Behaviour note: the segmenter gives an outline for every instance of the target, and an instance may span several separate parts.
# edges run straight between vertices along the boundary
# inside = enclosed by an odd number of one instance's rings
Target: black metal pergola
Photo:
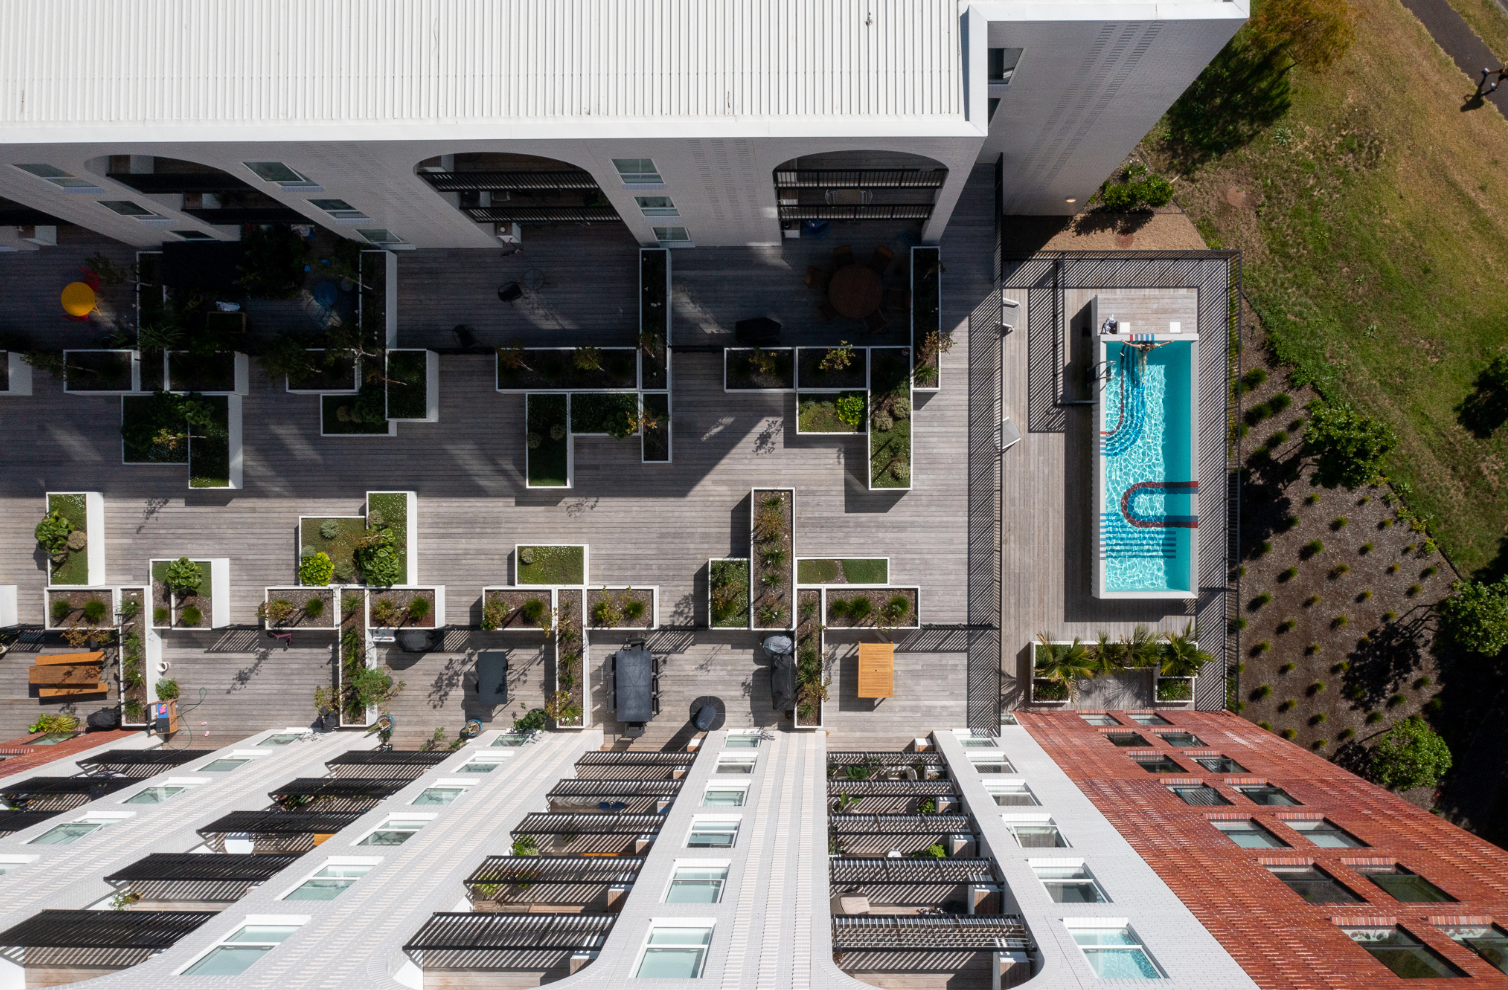
[[[388,797],[407,786],[409,782],[390,778],[364,778],[360,777],[328,778],[298,778],[268,793],[275,802],[297,797],[316,798],[320,797],[379,800]]]
[[[957,785],[949,780],[852,780],[839,778],[828,781],[828,792],[830,796],[846,794],[856,797],[873,796],[957,796]]]
[[[138,781],[128,777],[78,775],[69,777],[33,777],[0,789],[0,800],[24,810],[27,804],[40,798],[59,796],[84,796],[91,801],[134,784]]]
[[[326,761],[326,767],[347,766],[398,766],[428,768],[436,766],[454,755],[451,751],[390,750],[386,751],[370,750],[372,751],[350,751]]]
[[[88,773],[119,774],[137,778],[151,776],[165,769],[180,766],[211,754],[213,750],[171,749],[159,748],[139,750],[111,750],[99,755],[78,760],[77,765]]]
[[[695,754],[683,753],[670,753],[651,751],[590,751],[583,754],[576,762],[576,767],[589,766],[689,766],[695,761]]]
[[[833,918],[833,949],[837,952],[865,950],[871,952],[962,951],[1033,951],[1034,945],[1025,926],[1018,917],[1010,915],[954,915],[937,917],[885,917],[837,916]]]
[[[673,797],[677,795],[683,784],[678,780],[633,779],[629,780],[571,778],[560,780],[547,795],[548,799],[572,797]]]
[[[489,856],[464,882],[466,886],[505,884],[626,884],[635,880],[645,860],[639,857],[561,857]]]
[[[47,811],[0,811],[0,835],[8,834],[23,830],[63,813],[62,810],[49,810]]]
[[[198,829],[198,834],[202,836],[235,834],[239,833],[265,835],[333,834],[353,823],[365,813],[357,812],[236,811],[228,814]]]
[[[520,914],[494,913],[442,912],[434,914],[404,946],[406,952],[421,952],[425,950],[528,950],[551,949],[571,951],[599,950],[616,920],[616,915]]]
[[[989,859],[974,858],[861,858],[855,857],[829,859],[829,883],[833,887],[860,885],[925,886],[972,883],[981,884],[998,884]]]
[[[46,910],[0,933],[0,946],[30,948],[154,949],[168,948],[215,916],[218,912],[156,911]]]
[[[654,814],[580,814],[538,812],[527,815],[510,834],[516,837],[523,835],[593,835],[656,834],[664,821],[666,816]]]
[[[238,882],[264,882],[296,862],[301,857],[291,854],[218,854],[160,853],[146,856],[105,877],[107,883],[138,881],[175,881],[190,882],[213,881]]]
[[[832,814],[828,819],[830,834],[839,835],[972,834],[974,830],[969,815],[938,814],[922,815],[846,814]]]

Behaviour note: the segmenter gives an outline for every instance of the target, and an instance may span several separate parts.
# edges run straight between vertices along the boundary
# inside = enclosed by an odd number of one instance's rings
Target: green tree
[[[1464,647],[1476,653],[1493,656],[1508,646],[1508,577],[1504,577],[1493,583],[1470,580],[1457,581],[1453,586],[1454,594],[1437,605],[1445,633]]]
[[[1283,59],[1317,72],[1326,72],[1341,58],[1354,42],[1358,11],[1346,0],[1265,0],[1257,5],[1245,28],[1246,42],[1249,47],[1269,57]]]
[[[1182,633],[1164,632],[1165,644],[1162,653],[1160,672],[1164,677],[1185,677],[1197,675],[1204,666],[1214,660],[1211,653],[1199,647],[1197,643],[1198,633],[1193,622],[1189,622]]]
[[[1445,741],[1419,716],[1415,715],[1396,724],[1371,748],[1368,766],[1370,778],[1377,783],[1399,790],[1435,785],[1452,767],[1452,755]]]
[[[1033,676],[1064,686],[1071,691],[1078,681],[1093,678],[1100,672],[1098,664],[1090,657],[1087,646],[1076,637],[1070,644],[1054,643],[1045,632],[1038,635],[1039,645],[1036,651]]]
[[[1324,486],[1333,488],[1338,486],[1353,490],[1375,479],[1381,472],[1386,456],[1397,444],[1396,436],[1388,425],[1374,418],[1355,411],[1348,406],[1317,403],[1312,411],[1310,423],[1304,434],[1305,452],[1317,462],[1317,480]]]

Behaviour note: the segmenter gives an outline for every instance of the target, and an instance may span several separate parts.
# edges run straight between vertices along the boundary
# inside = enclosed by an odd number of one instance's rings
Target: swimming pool
[[[1100,334],[1097,346],[1099,376],[1094,417],[1097,445],[1093,507],[1095,536],[1094,595],[1100,598],[1191,598],[1197,595],[1198,490],[1197,453],[1193,439],[1197,434],[1197,341],[1188,335],[1138,334],[1128,340]]]

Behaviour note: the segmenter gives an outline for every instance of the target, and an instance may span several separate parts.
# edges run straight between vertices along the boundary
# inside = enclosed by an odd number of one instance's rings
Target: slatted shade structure
[[[664,822],[664,815],[604,814],[575,814],[531,813],[510,833],[515,837],[522,835],[635,835],[656,833]]]
[[[152,776],[167,769],[183,765],[203,757],[212,755],[213,750],[173,749],[159,747],[154,749],[136,750],[111,750],[99,755],[78,760],[77,765],[90,773],[117,774],[137,778]]]
[[[957,786],[949,780],[852,780],[837,778],[828,782],[828,792],[830,796],[845,794],[856,796],[952,796],[957,794]]]
[[[621,220],[619,215],[613,207],[593,206],[545,206],[511,205],[506,203],[498,206],[463,208],[462,212],[470,219],[476,222],[508,222],[531,223],[567,222],[591,223],[614,222]]]
[[[268,793],[275,802],[301,797],[318,798],[370,799],[375,802],[392,795],[407,786],[407,781],[382,778],[347,777],[343,778],[298,778]]]
[[[0,811],[0,835],[8,834],[20,831],[45,821],[62,813],[62,809],[50,811]]]
[[[215,916],[217,912],[153,911],[44,910],[38,914],[0,933],[0,946],[31,948],[167,949]]]
[[[694,761],[695,754],[654,752],[614,752],[592,751],[582,755],[575,763],[578,779],[674,779],[688,770]]]
[[[78,775],[69,777],[34,777],[0,789],[0,800],[23,809],[32,802],[47,798],[64,798],[77,795],[87,800],[94,800],[131,785],[135,782],[132,778]]]
[[[682,786],[682,781],[660,780],[565,779],[557,783],[546,796],[552,799],[559,797],[620,797],[637,796],[672,797],[677,795]]]
[[[490,856],[463,882],[468,886],[500,884],[616,884],[633,883],[645,861],[636,857],[558,857]]]
[[[925,169],[776,169],[774,182],[779,189],[793,189],[868,188],[872,189],[905,188],[939,189],[945,184],[948,172],[945,167]]]
[[[844,767],[852,765],[874,765],[886,768],[910,768],[918,765],[934,768],[946,767],[946,763],[941,754],[933,752],[912,753],[896,751],[835,751],[827,754],[828,767]]]
[[[300,857],[290,854],[255,855],[251,854],[229,854],[215,855],[175,853],[171,854],[151,854],[105,877],[107,883],[139,881],[194,881],[264,882],[296,862]]]
[[[362,751],[348,752],[326,761],[326,766],[338,777],[380,778],[413,780],[454,755],[448,751],[391,751]]]
[[[615,915],[513,914],[442,912],[434,914],[404,946],[405,952],[418,953],[440,950],[526,950],[552,949],[570,952],[596,950],[601,948],[615,920]]]
[[[418,174],[437,191],[446,192],[471,191],[597,191],[599,187],[591,173],[584,170],[525,171],[491,170],[463,170],[459,171],[422,171]]]
[[[935,814],[931,815],[851,815],[838,814],[829,816],[829,831],[837,835],[973,834],[972,820],[966,815]]]
[[[838,916],[833,918],[833,950],[838,953],[856,951],[878,952],[1033,950],[1034,945],[1024,925],[1018,917],[1009,915],[963,915],[936,917],[882,917]]]
[[[924,858],[902,859],[878,858],[837,858],[829,860],[829,879],[831,887],[865,885],[926,886],[972,883],[997,883],[990,860],[961,858]]]
[[[361,817],[362,812],[236,811],[228,814],[198,829],[200,836],[238,834],[273,835],[328,834],[338,832]]]

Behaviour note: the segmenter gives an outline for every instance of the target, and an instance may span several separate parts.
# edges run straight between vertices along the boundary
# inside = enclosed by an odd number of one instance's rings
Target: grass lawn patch
[[[856,347],[848,348],[850,361],[847,368],[830,367],[827,371],[820,368],[825,359],[832,365],[832,358],[844,348],[804,347],[798,349],[799,363],[798,381],[802,389],[816,388],[825,389],[862,389],[867,385],[866,364],[866,350]]]
[[[391,431],[386,416],[386,388],[380,383],[363,383],[359,393],[352,395],[331,395],[321,396],[321,432],[326,435],[389,435]]]
[[[631,393],[579,393],[572,396],[570,405],[571,421],[571,432],[580,435],[609,435],[620,439],[634,434],[635,420],[638,414],[638,395]]]
[[[366,522],[359,517],[310,517],[300,520],[299,543],[299,559],[322,551],[329,556],[334,569],[332,581],[338,584],[356,583],[360,575],[355,559],[355,550],[359,540],[367,530]]]
[[[826,558],[808,558],[798,560],[797,580],[799,584],[872,584],[881,585],[888,582],[888,559],[882,558],[846,559]]]
[[[795,365],[792,349],[728,348],[724,350],[725,360],[725,387],[729,390],[748,390],[793,389],[795,385]]]
[[[536,585],[581,585],[585,583],[585,546],[520,545],[518,549],[517,571],[519,584]]]
[[[646,462],[667,462],[671,460],[671,439],[670,400],[668,394],[643,394],[642,399],[644,420],[642,432],[642,459]]]
[[[528,484],[537,487],[567,487],[569,483],[569,448],[568,397],[564,394],[531,394],[526,397],[526,464]]]
[[[62,561],[51,561],[51,583],[61,585],[88,585],[88,545],[78,550],[67,550]],[[48,499],[48,511],[60,513],[77,530],[85,532],[86,538],[103,538],[101,534],[88,534],[86,497],[84,493],[52,494]]]
[[[194,396],[196,401],[208,407],[210,411],[210,424],[190,427],[189,454],[190,486],[194,488],[228,488],[230,484],[230,447],[229,396]]]
[[[860,390],[841,393],[804,393],[798,396],[798,429],[800,433],[856,435],[864,431],[866,394]],[[857,423],[846,422],[839,416],[838,405],[840,396],[855,397],[860,418]]]
[[[392,530],[394,541],[393,549],[397,556],[402,573],[407,574],[407,544],[409,520],[407,516],[408,500],[406,494],[401,492],[374,492],[367,495],[367,526],[372,529],[385,527]]]
[[[748,591],[749,563],[748,559],[711,560],[709,567],[709,624],[715,628],[749,628],[749,595]]]
[[[122,396],[122,419],[123,457],[127,464],[144,464],[187,463],[189,456],[186,434],[186,423],[182,411],[182,397],[158,391],[150,396]]]
[[[232,392],[235,388],[235,353],[231,351],[216,351],[206,354],[198,354],[182,351],[169,351],[168,356],[168,379],[171,390],[181,392]]]
[[[427,388],[427,352],[423,350],[391,350],[387,352],[386,414],[389,419],[423,420],[428,415]]]
[[[1463,412],[1488,361],[1508,347],[1508,300],[1495,259],[1508,236],[1508,127],[1493,109],[1461,113],[1462,98],[1473,86],[1397,0],[1365,5],[1352,49],[1324,76],[1296,67],[1290,75],[1292,107],[1252,142],[1177,180],[1180,201],[1212,246],[1242,250],[1244,289],[1260,316],[1276,355],[1293,369],[1294,384],[1312,383],[1325,398],[1347,402],[1388,422],[1400,444],[1388,459],[1388,474],[1406,486],[1409,501],[1462,571],[1502,567],[1502,534],[1508,530],[1508,428],[1464,426]],[[1155,167],[1173,162],[1161,124],[1144,145]],[[1475,0],[1455,0],[1463,10]]]
[[[514,352],[500,347],[497,360],[497,387],[504,389],[633,389],[638,387],[638,348],[595,348],[598,367],[585,369],[578,366],[576,348],[527,348]],[[514,368],[514,359],[521,359],[522,365]]]
[[[172,628],[210,628],[212,621],[212,566],[209,560],[193,560],[199,565],[201,576],[197,591],[188,593],[169,592],[165,579],[172,561],[160,560],[152,563],[153,599],[155,607],[171,602]],[[195,616],[197,612],[198,621],[191,621]]]
[[[869,419],[870,485],[874,488],[909,488],[911,484],[912,451],[910,383],[911,379],[910,356],[908,350],[893,348],[871,350],[872,358]]]

